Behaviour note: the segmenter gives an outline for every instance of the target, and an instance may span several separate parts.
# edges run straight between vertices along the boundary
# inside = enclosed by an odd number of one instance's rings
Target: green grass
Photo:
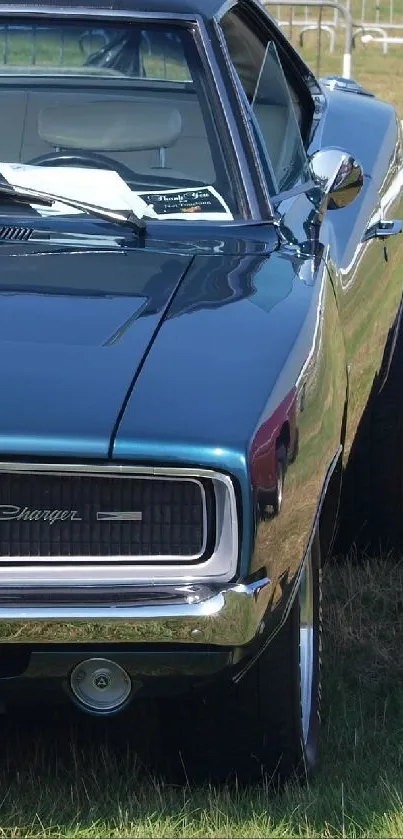
[[[11,718],[5,717],[1,731],[2,767],[0,771],[0,837],[46,836],[89,837],[267,837],[318,836],[322,837],[403,836],[403,618],[403,565],[386,558],[381,561],[333,561],[325,570],[324,696],[320,770],[307,789],[292,785],[281,795],[275,795],[267,783],[242,792],[234,786],[223,789],[172,787],[152,776],[152,764],[139,764],[138,750],[149,735],[143,723],[150,705],[141,706],[139,717],[132,715],[130,728],[123,717],[107,724],[94,722],[85,716],[71,717],[63,711],[53,718],[36,721],[19,714]]]
[[[381,43],[363,45],[358,35],[352,55],[352,76],[377,95],[384,99],[393,103],[403,119],[403,87],[399,82],[401,75],[401,65],[403,54],[403,45],[389,45],[387,55],[383,55]],[[342,27],[338,30],[334,53],[330,53],[328,35],[322,31],[320,48],[318,48],[318,34],[313,32],[305,34],[302,48],[299,42],[300,27],[294,26],[292,30],[292,43],[308,62],[315,73],[319,76],[335,73],[342,74],[342,55],[344,51],[344,31]],[[393,22],[403,25],[403,0],[395,0]],[[366,21],[376,21],[376,0],[366,0]],[[361,18],[362,0],[351,0],[350,4],[353,20],[359,22]],[[389,0],[382,0],[379,4],[380,23],[389,21]],[[322,21],[333,20],[333,9],[324,7]],[[290,7],[281,7],[281,20],[290,21]],[[294,20],[304,19],[305,9],[294,7]],[[311,7],[308,11],[310,21],[317,19],[317,11]],[[277,17],[277,6],[273,3],[267,6],[273,16]],[[403,31],[392,30],[389,34],[403,36]],[[289,27],[284,28],[285,34],[290,35]]]

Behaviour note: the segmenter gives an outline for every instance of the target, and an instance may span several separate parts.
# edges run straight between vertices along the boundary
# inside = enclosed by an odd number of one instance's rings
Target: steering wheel
[[[104,155],[93,152],[72,154],[63,152],[51,152],[28,161],[28,165],[47,166],[72,166],[103,169],[117,172],[126,182],[137,181],[136,173],[127,166]]]
[[[156,170],[156,175],[136,173],[124,164],[114,160],[105,155],[93,152],[83,153],[67,153],[54,151],[28,161],[27,165],[48,166],[75,166],[89,168],[95,168],[114,171],[118,173],[131,189],[147,191],[154,189],[161,190],[171,188],[170,179],[164,174],[170,170]],[[184,188],[189,187],[189,180],[175,178],[173,185],[177,188]],[[195,182],[193,186],[204,186],[204,182]]]

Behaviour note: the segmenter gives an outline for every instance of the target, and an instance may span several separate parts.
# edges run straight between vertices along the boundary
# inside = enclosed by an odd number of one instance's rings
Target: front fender
[[[313,337],[308,352],[301,352],[301,347],[306,345],[305,336],[301,335],[294,346],[292,355],[300,353],[300,370],[293,387],[284,399],[276,402],[276,388],[270,398],[266,413],[256,431],[250,451],[250,473],[256,513],[254,539],[250,570],[254,572],[264,568],[267,576],[273,583],[270,611],[282,614],[288,608],[295,592],[304,557],[318,523],[333,475],[338,476],[336,482],[339,487],[343,433],[347,394],[347,377],[344,342],[334,290],[324,263],[321,263],[312,292],[312,303],[303,328]],[[287,452],[282,501],[278,512],[263,503],[275,470],[276,454],[280,449]],[[331,541],[328,529],[334,527],[338,504],[338,490],[326,506],[326,532],[322,530],[324,551]],[[282,372],[285,376],[287,364]]]

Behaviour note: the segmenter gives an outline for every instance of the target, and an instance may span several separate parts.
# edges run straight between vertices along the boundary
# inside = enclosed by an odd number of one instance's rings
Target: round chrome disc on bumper
[[[129,698],[132,688],[130,676],[120,665],[110,660],[99,658],[92,658],[80,662],[73,670],[70,677],[71,689],[76,699],[83,707],[96,713],[110,713],[119,709]]]

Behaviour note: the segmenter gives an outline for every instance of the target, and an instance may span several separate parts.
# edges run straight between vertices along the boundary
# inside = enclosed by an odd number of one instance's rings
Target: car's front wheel
[[[176,708],[180,729],[171,731],[185,777],[194,780],[225,780],[235,776],[245,782],[256,780],[265,774],[282,782],[293,777],[305,779],[314,767],[316,760],[320,705],[321,609],[321,577],[319,540],[316,536],[306,558],[297,594],[288,617],[278,633],[237,684],[223,684],[201,695],[194,695],[193,699],[182,697]]]

